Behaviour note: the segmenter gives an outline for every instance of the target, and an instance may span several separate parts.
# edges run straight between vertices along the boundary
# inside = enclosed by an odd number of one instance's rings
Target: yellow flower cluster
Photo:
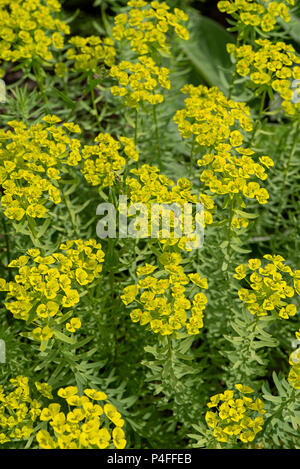
[[[82,152],[83,162],[81,167],[81,171],[88,183],[92,184],[93,186],[100,185],[103,187],[111,186],[115,182],[117,173],[122,171],[126,163],[126,158],[120,154],[121,146],[123,152],[127,158],[136,161],[138,161],[139,156],[132,139],[127,137],[119,137],[120,142],[116,140],[108,134],[100,133],[94,140],[98,145],[88,145],[84,146]]]
[[[131,8],[128,13],[121,13],[115,17],[115,25],[112,32],[114,38],[119,41],[123,39],[130,41],[131,49],[139,55],[149,54],[153,51],[160,52],[169,53],[170,49],[167,43],[167,34],[172,28],[179,37],[184,40],[188,40],[189,34],[187,30],[181,23],[187,21],[188,17],[182,10],[175,8],[174,13],[170,12],[170,8],[165,2],[153,1],[149,4],[148,2],[141,0],[131,0],[126,4]]]
[[[4,387],[0,385],[0,444],[16,440],[27,440],[33,432],[33,424],[41,412],[41,405],[39,401],[30,397],[30,389],[28,383],[28,378],[21,375],[9,380],[14,389],[9,392],[5,392]],[[36,383],[36,387],[43,385],[40,383]]]
[[[292,352],[289,358],[289,362],[292,366],[288,376],[289,381],[295,389],[300,389],[300,347],[298,344],[298,348]],[[299,345],[300,343],[300,328],[296,333],[296,338],[298,342]]]
[[[74,60],[74,66],[75,70],[87,72],[91,72],[98,73],[100,65],[104,64],[110,67],[115,63],[116,50],[114,46],[114,41],[110,38],[104,38],[103,40],[98,36],[92,36],[86,37],[74,36],[68,42],[73,46],[68,50],[66,55],[67,59]]]
[[[300,79],[300,57],[296,52],[293,46],[280,41],[280,42],[273,43],[266,39],[260,39],[255,41],[258,47],[257,50],[250,45],[244,45],[238,48],[233,44],[227,44],[227,50],[236,57],[237,61],[236,66],[237,73],[242,76],[248,76],[253,83],[258,86],[267,85],[280,95],[283,101],[282,106],[288,114],[295,114],[296,110],[300,111],[300,103],[293,101],[294,92],[293,87],[295,81]]]
[[[289,7],[294,5],[294,0],[266,1],[259,2],[254,0],[228,0],[224,1],[218,1],[218,9],[223,13],[227,13],[233,16],[233,18],[247,26],[259,27],[265,32],[269,32],[275,29],[277,18],[281,18],[286,22],[290,21]]]
[[[247,198],[253,199],[254,197],[261,204],[267,203],[269,196],[267,189],[261,187],[259,183],[253,181],[247,182],[247,180],[255,176],[261,180],[265,180],[267,177],[264,166],[266,167],[273,166],[273,160],[267,156],[263,156],[259,158],[262,165],[254,161],[253,157],[254,153],[251,149],[241,147],[235,148],[228,144],[220,144],[215,146],[215,153],[206,154],[196,162],[200,167],[209,166],[209,168],[203,170],[201,174],[200,179],[212,192],[220,195],[229,194],[241,194]],[[238,131],[233,131],[231,137],[241,135]]]
[[[114,448],[121,449],[125,448],[126,444],[125,434],[123,430],[124,421],[121,415],[113,405],[107,402],[103,405],[99,405],[98,401],[107,401],[107,396],[104,392],[93,389],[84,389],[84,396],[79,396],[77,387],[73,386],[70,386],[59,389],[57,394],[68,404],[69,411],[65,412],[61,409],[61,405],[57,403],[52,403],[47,407],[43,408],[40,417],[40,421],[49,423],[49,431],[44,429],[39,431],[36,436],[39,446],[43,449],[99,449]]]
[[[1,0],[0,7],[0,22],[1,26],[0,37],[0,61],[7,62],[28,61],[30,64],[33,60],[44,61],[50,61],[54,58],[52,53],[55,49],[59,50],[63,48],[64,44],[64,35],[70,32],[69,26],[64,22],[58,19],[58,14],[62,8],[58,0]]]
[[[296,314],[297,308],[295,304],[288,304],[287,300],[294,297],[295,293],[300,296],[300,270],[293,271],[289,266],[285,264],[283,257],[278,255],[270,255],[268,254],[263,257],[269,261],[264,267],[260,259],[249,259],[248,265],[244,264],[239,265],[235,270],[235,277],[239,280],[246,279],[251,289],[241,288],[238,293],[239,297],[247,306],[250,313],[259,317],[271,315],[276,318],[288,319]],[[247,276],[248,268],[252,272],[248,281]]]
[[[64,165],[75,166],[81,158],[79,150],[81,144],[79,140],[71,137],[68,133],[80,132],[79,126],[72,123],[67,123],[62,126],[54,125],[61,121],[55,116],[45,116],[42,122],[27,128],[23,122],[12,121],[8,123],[13,130],[0,130],[0,183],[5,191],[1,199],[1,203],[4,208],[4,213],[9,219],[20,221],[25,215],[34,218],[44,218],[48,210],[47,205],[48,200],[57,205],[61,200],[58,184]]]
[[[238,439],[245,443],[251,442],[262,429],[264,422],[263,416],[265,413],[264,404],[260,398],[254,399],[244,394],[251,394],[254,392],[251,387],[240,384],[235,385],[236,390],[227,390],[223,393],[217,394],[211,397],[210,402],[206,405],[210,408],[216,408],[215,411],[206,411],[205,419],[209,427],[213,428],[213,434],[216,439],[221,442],[236,442]],[[237,389],[240,394],[235,398]]]
[[[73,315],[71,308],[76,308],[80,300],[80,289],[90,284],[98,277],[102,270],[102,265],[104,258],[104,253],[101,248],[101,244],[92,239],[88,241],[72,240],[60,245],[60,251],[43,257],[38,249],[29,249],[26,254],[8,264],[12,268],[18,268],[18,272],[13,281],[6,283],[5,279],[0,279],[0,289],[7,292],[5,306],[13,314],[14,318],[23,320],[36,325],[29,337],[45,343],[62,328],[63,323]],[[81,325],[80,318],[73,318],[66,325],[66,331],[75,332]],[[67,315],[65,309],[69,310]]]
[[[108,186],[113,184],[115,180],[115,173],[121,170],[125,165],[126,159],[118,153],[122,143],[124,154],[137,162],[138,154],[131,139],[126,137],[120,137],[120,143],[107,134],[100,134],[94,139],[95,144],[82,146],[79,140],[72,137],[69,133],[81,133],[80,127],[73,123],[65,123],[61,125],[58,116],[44,116],[43,121],[28,128],[21,122],[14,121],[8,122],[13,130],[0,130],[0,183],[4,191],[1,200],[5,215],[10,219],[20,221],[25,216],[33,218],[42,218],[46,216],[51,202],[57,204],[61,202],[61,196],[59,188],[59,181],[64,173],[70,172],[66,166],[77,166],[81,160],[81,171],[90,184]]]
[[[260,204],[266,203],[269,196],[267,190],[263,188],[256,182],[246,182],[254,176],[264,181],[267,177],[264,166],[268,167],[273,165],[273,161],[267,156],[260,157],[261,165],[253,160],[253,150],[243,147],[244,136],[241,131],[250,132],[253,128],[249,108],[243,103],[228,100],[220,90],[214,87],[209,89],[201,85],[197,87],[187,84],[181,91],[190,95],[185,101],[185,108],[176,112],[174,119],[183,138],[192,138],[197,145],[211,148],[211,152],[203,155],[197,162],[200,167],[209,166],[209,168],[203,170],[200,179],[212,192],[220,195],[241,193],[248,198],[256,198]],[[240,228],[240,222],[235,220],[235,226]]]
[[[249,107],[244,103],[228,100],[222,92],[216,87],[208,88],[202,85],[198,86],[186,85],[181,90],[182,93],[190,95],[185,101],[185,108],[177,111],[174,116],[174,120],[178,127],[179,132],[184,139],[194,137],[198,145],[207,147],[211,147],[217,144],[224,143],[228,143],[236,147],[242,145],[243,141],[243,135],[235,129],[238,127],[247,132],[251,132],[253,128]]]
[[[128,177],[126,181],[127,192],[131,205],[142,203],[148,208],[148,212],[153,211],[153,204],[176,204],[183,209],[182,212],[184,214],[184,204],[189,203],[193,204],[202,203],[204,207],[203,225],[205,226],[213,222],[212,212],[215,207],[214,203],[210,196],[203,194],[198,196],[191,194],[192,184],[190,180],[186,178],[179,178],[176,184],[171,179],[160,173],[158,167],[147,165],[143,165],[138,169],[132,169],[131,172],[138,178]],[[164,232],[160,229],[158,236],[159,240],[166,248],[177,245],[181,250],[189,250],[186,243],[195,241],[192,236],[175,237],[173,229],[171,232],[171,237],[164,237]],[[171,228],[174,228],[174,220],[171,216]],[[149,220],[148,231],[150,234],[151,226],[151,220]],[[189,227],[192,233],[194,227]],[[200,219],[197,223],[201,223]],[[182,221],[184,222],[184,215]]]
[[[154,105],[163,102],[164,98],[162,94],[154,92],[159,86],[170,90],[169,71],[166,67],[157,67],[151,57],[141,56],[135,64],[128,61],[122,61],[119,65],[111,67],[110,75],[118,80],[120,86],[115,86],[111,87],[111,93],[116,96],[126,97],[125,104],[130,107],[134,108],[138,108],[140,102],[147,102]]]
[[[83,390],[85,395],[79,396],[77,387],[71,386],[60,388],[57,393],[66,403],[69,409],[67,413],[63,412],[60,404],[52,402],[45,408],[39,400],[30,398],[31,391],[28,378],[20,375],[9,380],[14,389],[6,393],[4,387],[0,385],[0,444],[29,438],[36,429],[38,418],[49,425],[51,433],[44,429],[37,432],[36,439],[41,449],[102,449],[109,448],[123,449],[126,445],[125,434],[123,430],[124,421],[121,415],[113,405],[107,402],[100,406],[96,401],[107,401],[107,396],[104,392],[89,388]],[[35,382],[35,386],[39,394],[48,399],[53,399],[52,388],[48,383]]]
[[[186,331],[189,335],[199,334],[199,329],[203,327],[203,312],[207,303],[207,298],[203,292],[194,293],[196,289],[208,289],[207,279],[198,273],[185,275],[183,267],[180,265],[182,258],[178,253],[165,251],[158,258],[159,263],[162,264],[162,269],[151,275],[158,267],[147,264],[138,267],[137,274],[140,278],[137,284],[125,287],[121,299],[125,305],[136,303],[139,307],[132,310],[130,316],[133,322],[138,322],[142,325],[149,325],[151,330],[155,333],[163,335],[171,335],[175,331]]]

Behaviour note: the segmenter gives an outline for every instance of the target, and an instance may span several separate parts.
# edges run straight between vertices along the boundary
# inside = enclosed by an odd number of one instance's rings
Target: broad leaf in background
[[[188,13],[191,20],[190,35],[189,41],[181,41],[181,47],[193,66],[195,73],[194,80],[199,82],[201,77],[209,86],[218,86],[225,94],[228,90],[229,84],[231,82],[232,66],[230,58],[226,50],[226,44],[229,42],[235,42],[235,38],[216,22],[206,17],[202,17],[196,10],[192,9]]]
[[[291,22],[287,23],[281,20],[280,23],[282,27],[286,30],[293,39],[295,41],[299,44],[300,44],[300,17],[295,15],[291,14]]]

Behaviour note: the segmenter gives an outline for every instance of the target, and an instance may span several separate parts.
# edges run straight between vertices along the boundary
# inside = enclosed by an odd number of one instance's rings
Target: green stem
[[[155,129],[156,147],[157,152],[158,160],[159,165],[161,166],[161,154],[160,143],[158,127],[158,122],[157,118],[156,105],[153,105],[153,118]]]
[[[227,269],[227,273],[228,283],[230,283],[231,275],[230,276],[231,261],[232,247],[231,249],[232,233],[232,223],[234,212],[234,195],[233,197],[230,201],[229,207],[228,226],[228,236],[227,255],[227,260],[228,264]]]
[[[2,214],[2,221],[6,246],[6,248],[7,266],[1,264],[1,267],[8,270],[8,281],[12,281],[12,274],[11,270],[8,266],[10,263],[11,258],[10,255],[10,249],[8,232],[6,223],[5,216],[6,215]],[[11,323],[11,316],[8,310],[6,308],[5,310],[5,314],[8,325],[12,324]]]
[[[168,369],[172,387],[175,394],[176,380],[177,382],[173,367],[173,355],[172,344],[172,340],[170,336],[167,336],[168,344],[168,360],[166,365],[168,366],[169,363],[169,369]]]
[[[41,245],[39,241],[38,236],[36,232],[36,225],[34,220],[35,219],[28,216],[27,215],[27,220],[28,224],[27,225],[30,233],[30,237],[33,243],[36,248],[41,248]]]
[[[96,117],[97,122],[99,129],[101,128],[100,119],[100,118],[97,107],[95,96],[95,89],[96,88],[92,87],[91,92],[91,97],[93,110]]]
[[[232,97],[233,91],[234,89],[235,81],[238,75],[237,73],[236,66],[234,72],[232,75],[232,80],[229,86],[229,92],[228,99],[230,100]],[[237,49],[240,45],[241,35],[241,31],[239,31],[236,43],[236,47]]]
[[[120,308],[120,304],[117,304],[116,298],[120,298],[116,291],[115,284],[115,262],[118,262],[115,258],[115,239],[109,238],[108,241],[108,259],[110,260],[109,265],[109,274],[108,272],[110,295],[110,312],[112,319],[114,340],[114,344],[113,359],[115,366],[117,366],[118,352],[118,329],[119,325],[118,316],[116,313]]]
[[[46,106],[47,104],[48,106],[48,98],[45,92],[45,90],[42,76],[41,75],[41,68],[39,62],[35,61],[34,63],[33,61],[33,70],[37,85],[38,85],[39,90],[42,95],[43,100]]]
[[[110,296],[109,294],[110,299],[108,308],[112,319],[113,329],[114,343],[113,358],[115,366],[117,365],[118,351],[118,331],[119,325],[118,314],[115,312],[120,310],[120,296],[117,289],[115,281],[115,272],[118,272],[119,257],[118,256],[116,246],[117,240],[114,238],[107,237],[108,245],[108,249],[106,257],[106,265],[108,270],[107,272],[109,284]],[[117,209],[117,201],[116,196],[115,189],[112,185],[109,189],[109,200]]]
[[[138,110],[136,107],[135,112],[135,119],[134,136],[134,142],[135,146],[137,146],[138,140]]]
[[[231,84],[230,83],[228,98],[229,100],[232,99],[233,89],[234,91],[234,86],[237,75],[236,69],[233,74],[233,76]]]
[[[252,135],[249,142],[249,147],[251,146],[256,136],[258,130],[261,123],[261,119],[263,115],[264,111],[264,107],[267,91],[267,89],[265,89],[262,95],[260,106],[259,113],[256,120],[252,134]]]
[[[65,193],[63,189],[61,191],[67,210],[67,211],[69,215],[72,226],[72,228],[76,235],[78,235],[78,231],[76,225],[75,219],[71,209],[71,205],[69,196],[66,194]]]
[[[6,250],[7,266],[10,264],[11,257],[10,254],[10,248],[8,232],[6,223],[4,214],[2,217],[2,221],[4,233],[5,242],[6,246]],[[9,281],[11,278],[11,270],[9,270]]]
[[[138,140],[138,110],[136,107],[135,112],[135,120],[134,137],[134,142],[135,146],[137,146]]]
[[[193,134],[191,150],[190,157],[190,176],[192,176],[193,170],[193,160],[195,145],[195,134]]]

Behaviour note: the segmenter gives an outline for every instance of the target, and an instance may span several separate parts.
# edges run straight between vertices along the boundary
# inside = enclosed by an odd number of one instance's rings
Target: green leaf
[[[279,19],[279,21],[281,25],[290,35],[296,42],[300,43],[300,18],[292,14],[291,15],[291,21],[287,23],[283,20]]]
[[[70,318],[73,314],[74,313],[73,310],[70,310],[61,317],[60,318],[57,322],[60,324],[62,324]]]
[[[251,252],[251,250],[249,250],[243,249],[238,246],[234,244],[231,244],[232,249],[237,252],[242,254],[246,254]]]
[[[59,331],[55,330],[53,330],[55,337],[56,337],[60,340],[66,343],[71,344],[73,345],[75,342],[75,338],[71,337],[69,337]]]
[[[235,212],[237,214],[242,217],[249,219],[254,219],[258,217],[260,215],[256,214],[253,214],[236,209]]]
[[[53,88],[53,92],[59,97],[66,103],[68,107],[72,109],[75,108],[76,104],[76,102],[74,102],[64,93],[56,88]]]
[[[278,391],[279,395],[285,395],[285,393],[284,388],[283,388],[279,379],[277,376],[276,372],[274,371],[272,375],[274,382]]]
[[[223,92],[227,92],[232,75],[231,70],[232,66],[229,54],[227,53],[226,44],[231,42],[235,42],[231,34],[227,32],[224,28],[214,21],[206,17],[202,17],[197,11],[192,9],[189,14],[192,23],[190,31],[190,39],[187,41],[182,41],[180,46],[201,78],[210,86],[218,86]]]
[[[52,222],[51,218],[47,218],[42,225],[38,232],[38,238],[42,237],[45,233],[49,227]]]

